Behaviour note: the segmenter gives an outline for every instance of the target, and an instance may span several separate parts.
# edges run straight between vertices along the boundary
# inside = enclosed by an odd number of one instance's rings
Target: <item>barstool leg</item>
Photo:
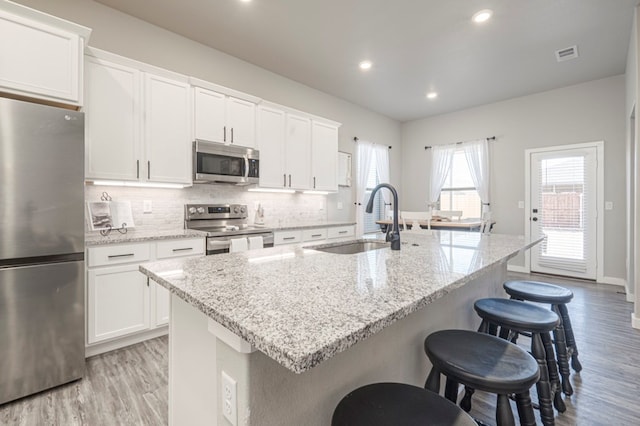
[[[562,319],[566,340],[567,347],[569,348],[571,359],[571,365],[575,372],[579,372],[583,369],[578,358],[578,351],[570,319],[567,308],[565,304],[560,304],[558,306]]]
[[[551,340],[550,334],[547,332],[541,334],[542,341],[545,349],[546,359],[549,377],[552,387],[552,392],[554,399],[554,407],[561,413],[566,411],[566,407],[562,398],[562,390],[558,372],[558,368]]]
[[[440,390],[440,371],[434,367],[431,370],[425,383],[425,389],[432,391],[439,394]]]
[[[472,397],[475,391],[474,389],[467,386],[465,386],[465,394],[459,404],[462,409],[467,412],[470,412],[472,403],[471,404]]]
[[[520,420],[520,426],[536,426],[536,422],[532,404],[529,392],[527,390],[525,393],[515,394],[516,404]]]
[[[497,426],[515,426],[515,421],[510,405],[508,396],[500,393],[497,397],[497,405],[496,416]]]
[[[540,415],[543,425],[548,426],[552,426],[555,424],[551,398],[551,386],[549,382],[549,378],[544,347],[540,334],[536,333],[532,333],[532,354],[539,366],[540,374],[540,378],[536,384],[538,396],[538,400],[540,407]]]
[[[557,314],[561,321],[553,331],[557,357],[560,374],[562,377],[562,385],[563,393],[568,396],[573,395],[573,390],[570,381],[570,372],[564,328],[562,321],[562,317],[558,305],[552,305],[552,310]]]
[[[446,378],[445,391],[445,397],[449,400],[455,404],[457,404],[458,392],[459,383],[448,377]]]

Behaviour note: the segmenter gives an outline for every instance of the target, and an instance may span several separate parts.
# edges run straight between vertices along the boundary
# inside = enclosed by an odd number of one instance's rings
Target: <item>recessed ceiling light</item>
[[[438,93],[436,92],[428,92],[426,95],[427,98],[430,99],[434,99],[438,97]]]
[[[476,23],[483,23],[490,19],[493,13],[491,10],[487,9],[476,12],[472,17],[472,21]]]
[[[372,66],[372,62],[368,60],[364,60],[366,61],[361,61],[359,64],[359,68],[362,70],[367,70],[371,69]]]
[[[241,2],[248,3],[252,1],[253,0],[240,0]]]

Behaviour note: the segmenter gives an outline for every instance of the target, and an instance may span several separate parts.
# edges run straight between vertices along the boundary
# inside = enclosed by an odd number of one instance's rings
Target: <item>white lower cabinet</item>
[[[355,225],[343,225],[345,226],[321,227],[299,230],[274,231],[274,245],[293,244],[303,242],[323,241],[329,239],[350,237],[355,235]]]
[[[88,322],[87,343],[92,344],[149,329],[149,289],[146,277],[138,271],[138,264],[123,266],[107,267],[89,271],[87,295],[88,299]]]
[[[168,290],[147,277],[139,271],[139,264],[143,262],[170,258],[203,256],[204,252],[204,238],[190,238],[141,243],[121,244],[93,247],[87,248],[86,335],[86,356],[91,356],[135,343],[164,334],[168,333],[170,295]]]

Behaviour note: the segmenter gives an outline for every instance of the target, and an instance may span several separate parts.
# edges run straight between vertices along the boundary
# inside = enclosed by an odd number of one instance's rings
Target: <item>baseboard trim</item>
[[[603,276],[601,280],[597,282],[599,282],[605,284],[607,284],[619,286],[626,287],[626,280],[622,278],[613,277]]]
[[[509,265],[508,263],[507,267],[507,271],[511,272],[528,273],[529,273],[529,270],[523,266],[517,265]]]
[[[168,326],[163,326],[156,329],[112,340],[105,342],[90,345],[85,347],[85,358],[87,358],[135,344],[154,338],[168,334]]]
[[[640,318],[634,313],[632,313],[632,327],[638,329],[640,329]]]

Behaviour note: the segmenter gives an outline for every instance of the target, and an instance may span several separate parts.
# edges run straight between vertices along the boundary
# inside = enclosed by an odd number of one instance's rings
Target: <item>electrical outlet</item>
[[[605,201],[605,210],[613,210],[613,202],[609,201]]]
[[[518,207],[519,209],[523,209],[525,208],[525,204],[524,201],[518,201]]]
[[[227,372],[221,371],[221,390],[223,410],[223,415],[233,426],[237,426],[237,382],[226,373]]]
[[[342,210],[343,208],[343,203],[339,201],[338,203],[337,201],[337,208],[338,210]]]
[[[143,203],[143,213],[152,213],[152,200],[144,200]]]

